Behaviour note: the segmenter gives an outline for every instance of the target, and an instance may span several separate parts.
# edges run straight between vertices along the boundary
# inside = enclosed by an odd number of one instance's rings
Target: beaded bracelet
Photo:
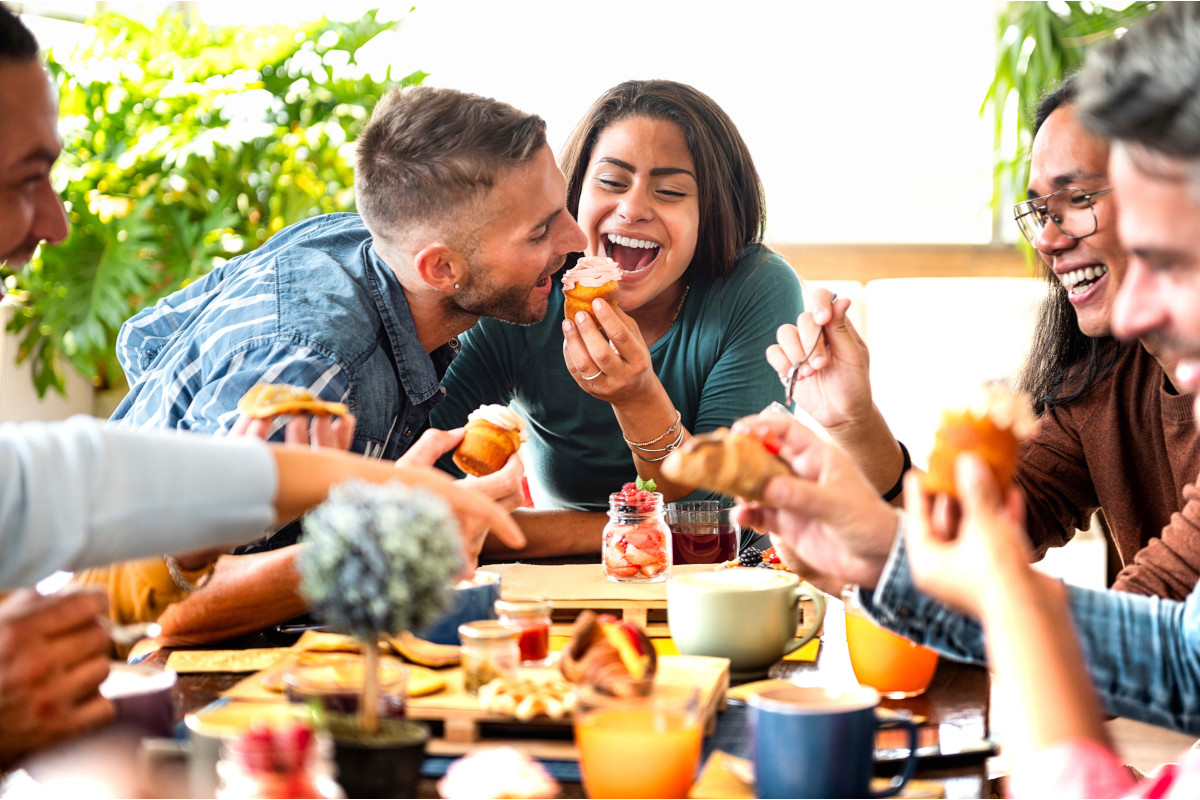
[[[911,469],[912,465],[910,454],[903,442],[896,440],[901,450],[903,459],[902,469],[899,478],[892,488],[882,495],[882,499],[886,502],[890,502],[898,496],[903,489],[904,478],[907,472]]]
[[[675,420],[664,433],[644,442],[633,442],[622,434],[623,439],[628,446],[633,447],[650,450],[651,449],[644,446],[657,442],[676,431],[681,422],[681,411],[677,411],[677,415]],[[659,450],[655,452],[663,452]]]

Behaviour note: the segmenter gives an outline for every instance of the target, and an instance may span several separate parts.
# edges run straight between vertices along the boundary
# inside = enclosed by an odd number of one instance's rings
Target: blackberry
[[[750,546],[741,551],[738,560],[741,565],[745,567],[751,567],[756,566],[762,563],[762,553],[760,549]]]

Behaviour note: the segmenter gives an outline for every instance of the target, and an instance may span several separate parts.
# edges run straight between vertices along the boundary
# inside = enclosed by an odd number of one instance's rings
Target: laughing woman
[[[597,300],[594,319],[583,311],[564,321],[561,276],[556,277],[544,321],[521,328],[485,319],[462,337],[462,349],[445,378],[446,400],[435,409],[430,422],[440,428],[461,426],[470,411],[485,403],[511,404],[528,421],[529,445],[525,450],[537,509],[516,514],[529,542],[524,557],[598,552],[608,495],[636,475],[655,479],[668,502],[692,495],[696,488],[664,480],[659,469],[663,454],[695,433],[708,432],[784,398],[780,381],[762,356],[779,326],[793,321],[802,310],[801,286],[790,266],[761,243],[764,225],[763,190],[748,149],[728,115],[705,94],[678,82],[628,81],[606,92],[592,106],[566,143],[559,160],[568,183],[567,206],[589,239],[587,255],[610,257],[621,266],[619,310]]]

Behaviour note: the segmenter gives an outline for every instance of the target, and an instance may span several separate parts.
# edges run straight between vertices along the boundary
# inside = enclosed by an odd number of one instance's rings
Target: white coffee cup
[[[817,635],[825,609],[824,595],[788,571],[753,568],[732,568],[674,575],[667,581],[668,621],[672,638],[682,654],[730,658],[732,671],[737,678],[761,675],[784,655],[797,649]],[[816,607],[815,618],[802,637],[796,638],[800,599],[808,597]]]

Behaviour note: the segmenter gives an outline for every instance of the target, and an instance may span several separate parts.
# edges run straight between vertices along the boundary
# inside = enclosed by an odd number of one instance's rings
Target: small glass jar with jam
[[[517,631],[520,666],[543,666],[551,662],[549,648],[551,618],[549,601],[540,597],[528,597],[524,598],[509,598],[496,600],[494,606],[499,622]]]
[[[602,533],[602,563],[605,576],[608,580],[619,582],[664,582],[669,576],[672,564],[672,544],[671,531],[664,518],[662,497],[660,493],[640,490],[636,492],[624,491],[610,495],[609,519]]]
[[[459,625],[458,631],[462,647],[462,670],[464,690],[468,695],[477,696],[481,687],[498,678],[515,679],[519,662],[518,631],[495,620],[480,620]]]

